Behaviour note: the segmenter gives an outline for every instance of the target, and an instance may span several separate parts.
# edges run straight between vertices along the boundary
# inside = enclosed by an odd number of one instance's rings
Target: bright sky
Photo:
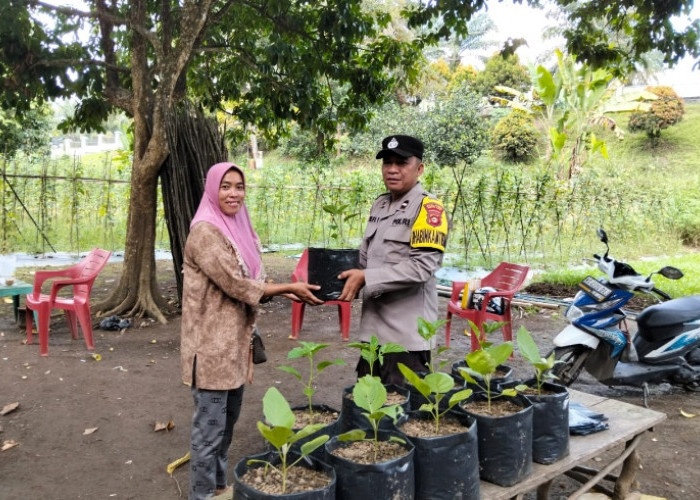
[[[554,48],[563,47],[562,40],[542,40],[542,34],[545,28],[553,22],[545,17],[545,10],[533,8],[507,0],[500,0],[487,2],[489,15],[496,25],[497,29],[491,34],[491,38],[501,46],[509,38],[525,38],[529,45],[521,47],[516,51],[523,63],[535,63],[542,54],[553,53]],[[687,58],[674,68],[666,71],[658,76],[658,84],[668,85],[673,87],[683,97],[700,96],[700,68],[692,72],[692,67],[695,61],[691,58]],[[80,8],[84,8],[84,2],[80,0],[48,0],[52,3],[60,5],[71,5]],[[694,5],[689,19],[700,19],[700,5]],[[475,56],[464,61],[477,67],[483,67],[482,61]],[[485,51],[483,55],[490,56],[496,49],[492,48]],[[681,26],[687,24],[681,20]]]
[[[525,5],[515,4],[507,0],[502,2],[488,2],[488,8],[487,12],[497,27],[492,37],[500,45],[509,38],[525,38],[529,45],[521,47],[516,51],[523,63],[535,63],[542,54],[551,53],[554,49],[563,47],[562,40],[542,40],[542,33],[547,26],[551,26],[552,21],[545,17],[545,10],[531,8]],[[691,58],[687,57],[677,66],[658,75],[658,83],[671,86],[683,97],[700,96],[700,68],[692,72],[692,67],[695,61]],[[700,5],[694,5],[689,19],[700,19]],[[469,60],[470,64],[480,67],[478,60]],[[496,49],[488,49],[487,55],[491,54]],[[680,27],[688,24],[681,20]]]

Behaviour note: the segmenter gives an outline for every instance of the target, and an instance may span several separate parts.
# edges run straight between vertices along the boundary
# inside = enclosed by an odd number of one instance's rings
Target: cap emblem
[[[396,138],[392,138],[390,142],[386,145],[389,149],[393,149],[399,146],[399,144]]]

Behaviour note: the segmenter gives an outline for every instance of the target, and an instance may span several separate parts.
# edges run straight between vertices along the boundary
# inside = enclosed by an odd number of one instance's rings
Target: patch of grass
[[[700,253],[694,253],[680,256],[668,257],[656,257],[648,259],[628,261],[628,263],[638,272],[645,275],[657,270],[664,266],[669,265],[679,268],[683,271],[684,277],[679,280],[669,280],[659,275],[655,275],[652,279],[658,288],[666,292],[675,298],[689,295],[700,294]],[[595,277],[604,276],[595,266],[584,268],[561,269],[540,273],[533,277],[533,282],[554,283],[575,286],[589,274]]]

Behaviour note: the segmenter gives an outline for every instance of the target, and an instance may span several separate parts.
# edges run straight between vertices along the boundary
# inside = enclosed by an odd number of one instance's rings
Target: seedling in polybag
[[[298,458],[290,463],[289,453],[293,444],[313,434],[327,425],[323,423],[310,424],[295,432],[295,416],[284,396],[274,387],[270,387],[263,398],[263,413],[269,425],[261,421],[256,422],[260,433],[277,451],[280,461],[279,467],[267,461],[256,459],[247,460],[247,464],[261,463],[278,471],[282,478],[282,493],[286,493],[286,484],[289,469],[295,465],[305,457],[321,446],[329,439],[329,435],[321,435],[301,445]]]
[[[309,409],[309,414],[313,414],[312,396],[316,391],[314,388],[314,382],[320,373],[328,367],[334,365],[346,365],[345,361],[339,358],[329,361],[322,361],[314,366],[314,360],[315,356],[319,351],[328,346],[327,344],[299,341],[300,346],[292,349],[287,356],[288,359],[295,359],[303,357],[308,358],[308,373],[305,380],[301,373],[295,367],[283,365],[277,368],[291,374],[304,384],[303,394],[307,396]]]
[[[367,440],[373,442],[374,460],[376,461],[379,445],[378,433],[380,422],[383,418],[389,417],[395,421],[404,411],[399,404],[385,406],[387,395],[386,389],[379,379],[370,375],[366,375],[357,381],[353,389],[353,397],[355,404],[366,411],[362,413],[368,420],[373,432],[373,438],[368,440],[365,431],[360,429],[354,429],[338,436],[339,441],[358,441]],[[406,442],[401,439],[391,435],[390,440],[402,443]]]

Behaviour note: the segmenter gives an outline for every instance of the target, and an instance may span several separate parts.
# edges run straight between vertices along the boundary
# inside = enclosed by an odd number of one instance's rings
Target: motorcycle
[[[606,245],[605,255],[594,254],[594,261],[606,277],[598,279],[588,276],[579,285],[580,290],[565,313],[570,323],[554,339],[556,364],[552,372],[564,385],[569,386],[576,380],[584,369],[600,382],[609,386],[635,386],[643,388],[645,407],[648,394],[648,384],[669,383],[694,391],[700,391],[700,295],[672,299],[668,294],[656,287],[651,278],[655,273],[670,279],[680,279],[684,274],[676,267],[666,266],[645,277],[634,270],[632,266],[609,256],[608,236],[603,229],[598,229],[599,240]],[[636,293],[650,294],[659,302],[646,308],[634,317],[623,308]]]

